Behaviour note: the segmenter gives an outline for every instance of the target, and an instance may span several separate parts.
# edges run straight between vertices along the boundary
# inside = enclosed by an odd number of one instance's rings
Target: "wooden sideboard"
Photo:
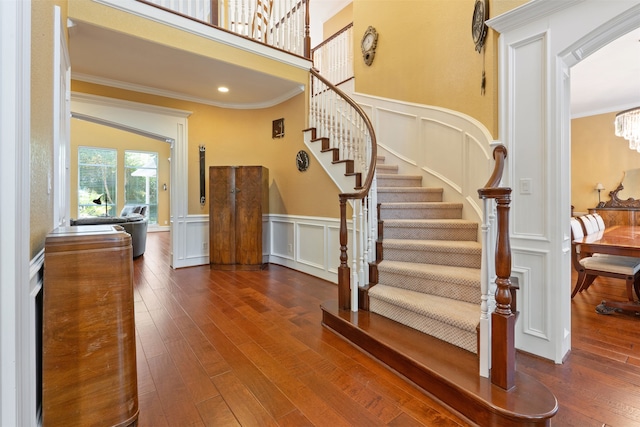
[[[133,269],[131,238],[120,226],[98,225],[86,226],[60,227],[51,232],[45,240],[43,295],[42,379],[42,408],[43,426],[128,426],[137,424],[138,409],[135,326],[134,322]]]
[[[633,225],[640,226],[640,209],[626,208],[593,208],[589,209],[589,213],[597,213],[602,217],[606,227],[617,225]]]

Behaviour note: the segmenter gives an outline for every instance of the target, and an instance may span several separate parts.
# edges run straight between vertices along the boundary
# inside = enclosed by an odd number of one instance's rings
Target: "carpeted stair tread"
[[[435,240],[452,240],[473,241],[477,241],[478,226],[476,222],[455,218],[446,219],[438,218],[433,219],[385,219],[383,227],[384,236],[391,239],[412,239]]]
[[[383,247],[386,249],[397,248],[401,248],[409,250],[423,250],[450,251],[460,253],[468,253],[475,254],[481,252],[481,244],[476,241],[463,241],[423,240],[395,239],[383,239]]]
[[[401,274],[412,275],[416,277],[453,281],[454,280],[461,285],[477,288],[480,293],[480,270],[476,268],[416,263],[398,261],[384,260],[377,265],[378,272],[389,272],[397,274]]]
[[[378,187],[377,192],[395,192],[399,193],[414,192],[441,193],[444,189],[435,187]]]
[[[370,305],[371,311],[383,315],[396,321],[473,352],[477,352],[476,337],[476,328],[479,322],[480,310],[479,305],[393,287],[379,284],[369,289]]]
[[[437,209],[462,208],[462,204],[454,202],[393,202],[389,203],[385,203],[380,206],[384,209],[409,209],[422,208]]]
[[[474,304],[480,304],[481,300],[480,277],[480,269],[447,265],[416,263],[400,261],[384,260],[377,264],[378,278],[378,284],[382,284],[428,294],[464,301]]]
[[[406,262],[458,266],[473,268],[479,268],[481,261],[481,253],[482,249],[480,243],[473,241],[429,240],[385,239],[382,243],[382,260],[404,261]]]
[[[398,165],[376,165],[376,168],[379,174],[381,173],[384,174],[397,174],[398,170]]]
[[[461,219],[452,218],[452,219],[437,219],[386,219],[384,224],[385,228],[390,227],[421,228],[437,228],[442,229],[461,228],[477,230],[478,225],[477,222]]]

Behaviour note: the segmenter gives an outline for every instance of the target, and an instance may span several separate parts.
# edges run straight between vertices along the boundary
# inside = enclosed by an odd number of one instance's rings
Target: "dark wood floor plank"
[[[296,406],[301,413],[316,425],[347,426],[351,425],[346,420],[338,415],[322,398],[300,381],[300,376],[288,369],[264,351],[260,346],[255,343],[246,343],[241,346],[242,352],[248,356],[265,375],[272,379],[274,383]]]
[[[262,405],[271,415],[275,420],[295,409],[294,405],[282,393],[238,348],[235,344],[230,341],[222,331],[212,324],[202,326],[203,333],[218,351],[225,359],[232,369],[233,376],[240,380],[245,387],[259,399]],[[224,395],[223,391],[219,389],[220,393]]]
[[[180,329],[185,339],[189,344],[191,349],[197,358],[201,366],[209,377],[218,375],[222,373],[227,372],[231,369],[229,365],[226,361],[217,351],[206,338],[202,332],[193,322],[191,318],[185,316],[180,318],[175,319],[177,325]]]
[[[169,354],[178,368],[183,381],[190,393],[192,402],[199,403],[219,395],[218,391],[213,384],[206,372],[189,345],[185,340],[177,340],[166,343]]]
[[[204,424],[183,380],[178,369],[168,354],[166,354],[147,359],[150,371],[156,381],[157,392],[162,404],[167,423],[171,426],[187,425],[194,426],[203,426]]]
[[[241,425],[246,426],[278,426],[275,420],[255,398],[253,394],[244,386],[243,381],[238,378],[231,372],[211,378],[220,391],[227,405]]]
[[[166,420],[163,408],[163,404],[155,391],[144,393],[139,393],[139,414],[137,427],[170,427]]]
[[[204,422],[207,427],[228,427],[241,426],[226,403],[222,396],[219,395],[199,403],[196,405]]]

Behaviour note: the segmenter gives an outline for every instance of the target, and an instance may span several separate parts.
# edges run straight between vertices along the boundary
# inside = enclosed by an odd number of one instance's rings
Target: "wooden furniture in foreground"
[[[640,258],[640,227],[632,226],[613,226],[603,232],[585,236],[580,240],[576,240],[575,243],[580,245],[580,251],[592,254],[596,253],[608,255],[614,255]],[[634,292],[640,299],[640,284],[636,277],[634,281],[633,292],[627,284],[627,295],[628,301],[619,301],[603,300],[596,310],[602,314],[609,314],[618,309],[634,312],[640,312],[640,303],[634,299]]]
[[[133,268],[131,238],[120,226],[98,225],[88,226],[60,227],[49,234],[45,241],[43,297],[42,412],[44,426],[128,426],[137,423],[138,408],[135,327],[134,321]]]
[[[211,166],[209,174],[209,227],[210,267],[214,269],[233,270],[257,270],[262,268],[268,260],[263,253],[263,239],[267,230],[263,228],[263,215],[268,213],[269,194],[268,169],[261,166]]]

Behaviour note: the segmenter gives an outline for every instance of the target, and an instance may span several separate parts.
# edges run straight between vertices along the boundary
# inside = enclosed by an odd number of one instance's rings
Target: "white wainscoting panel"
[[[265,256],[265,262],[282,265],[323,279],[337,284],[337,273],[340,261],[339,224],[339,218],[329,218],[270,214],[263,216],[263,252]],[[209,219],[207,215],[190,215],[185,219],[187,247],[185,262],[190,266],[204,265],[209,264]],[[351,257],[351,223],[348,221],[348,235],[349,257]],[[349,258],[349,267],[353,259]]]
[[[465,135],[462,130],[441,121],[423,118],[422,122],[421,143],[425,148],[423,153],[423,157],[420,162],[426,171],[446,182],[460,193],[462,193],[463,173],[463,160]]]
[[[378,108],[375,118],[375,127],[376,137],[378,141],[395,141],[393,146],[396,155],[415,165],[415,160],[418,156],[420,146],[414,142],[418,140],[417,119],[416,115],[388,109]]]
[[[525,250],[512,248],[513,263],[512,274],[518,278],[520,288],[517,292],[518,296],[518,305],[520,313],[519,327],[522,332],[521,338],[525,340],[527,336],[547,340],[551,339],[549,308],[547,301],[551,286],[560,286],[551,282],[545,275],[547,265],[548,252],[544,250]],[[518,341],[515,346],[520,347]]]
[[[271,245],[269,262],[285,266],[323,279],[337,284],[337,271],[339,264],[340,249],[339,238],[339,218],[328,218],[270,214]]]
[[[328,271],[328,266],[326,252],[324,246],[327,240],[327,228],[325,224],[317,223],[310,223],[298,221],[296,225],[296,259],[298,263],[324,271]]]
[[[293,245],[295,240],[294,237],[294,231],[295,223],[281,216],[275,218],[271,217],[270,224],[271,246],[266,248],[270,255],[270,259],[277,259],[294,261]]]
[[[209,264],[209,219],[208,215],[190,215],[185,218],[183,225],[185,226],[186,246],[185,255],[182,266],[193,266]]]

